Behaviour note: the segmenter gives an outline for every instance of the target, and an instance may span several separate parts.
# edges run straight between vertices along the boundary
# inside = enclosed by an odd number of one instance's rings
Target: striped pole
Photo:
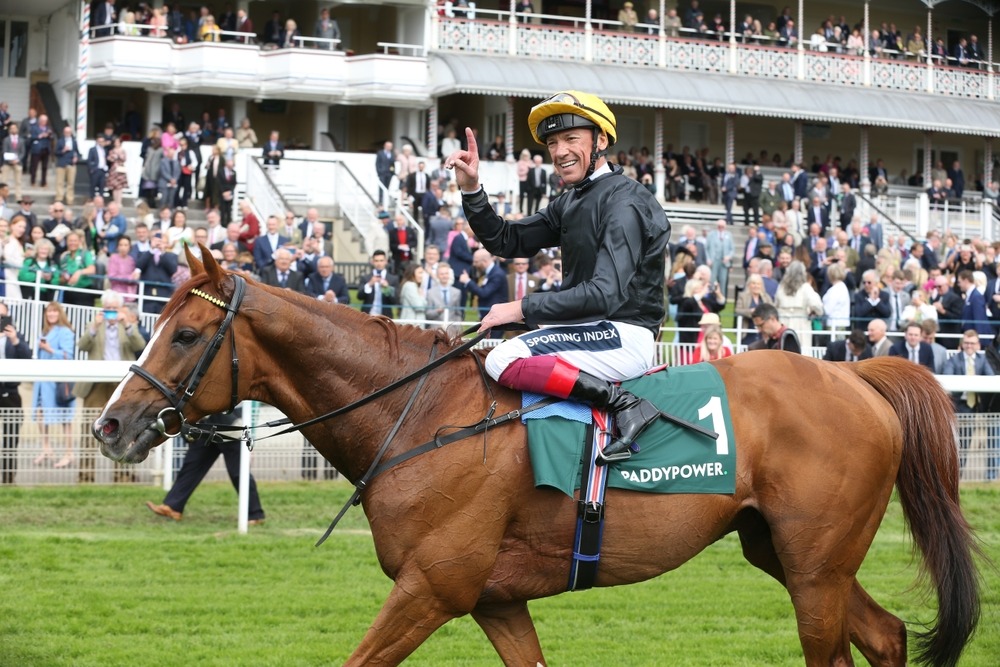
[[[504,138],[506,149],[505,161],[515,161],[514,150],[514,123],[515,105],[513,96],[508,96],[506,100],[505,121]]]
[[[79,52],[79,66],[78,75],[79,83],[77,99],[77,113],[76,136],[81,139],[87,136],[88,85],[89,59],[90,5],[89,0],[81,0],[81,19],[80,26],[81,34]]]
[[[427,111],[427,145],[429,157],[434,158],[438,157],[438,101],[435,97]]]

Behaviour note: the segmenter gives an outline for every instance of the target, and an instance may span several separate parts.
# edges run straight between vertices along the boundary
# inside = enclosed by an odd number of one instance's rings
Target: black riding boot
[[[629,459],[631,455],[630,447],[643,431],[659,418],[661,413],[648,399],[638,397],[616,384],[599,379],[581,370],[568,398],[587,403],[599,408],[608,410],[615,419],[619,436],[598,455],[598,464]]]

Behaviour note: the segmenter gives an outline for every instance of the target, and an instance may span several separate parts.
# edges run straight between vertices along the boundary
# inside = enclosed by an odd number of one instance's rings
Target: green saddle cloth
[[[640,451],[627,460],[610,466],[609,487],[652,493],[693,493],[732,494],[735,490],[736,455],[730,411],[724,384],[716,369],[707,362],[669,369],[623,383],[624,387],[639,396],[649,399],[663,411],[720,433],[719,439],[715,440],[662,419],[650,426],[638,440]],[[589,425],[555,416],[527,420],[530,455],[536,486],[551,486],[572,497],[580,484],[582,458]]]

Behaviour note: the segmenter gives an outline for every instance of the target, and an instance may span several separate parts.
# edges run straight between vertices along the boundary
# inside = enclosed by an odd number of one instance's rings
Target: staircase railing
[[[262,224],[272,215],[276,216],[283,221],[285,210],[295,210],[286,199],[271,177],[260,156],[247,160],[246,196],[251,200],[251,204],[258,214]]]
[[[854,194],[863,203],[862,210],[863,222],[866,222],[865,217],[870,217],[870,213],[865,216],[865,207],[879,214],[885,221],[887,227],[894,229],[896,233],[904,235],[910,239],[911,243],[917,241],[915,234],[919,228],[919,206],[914,210],[915,218],[913,226],[903,226],[894,216],[889,214],[883,207],[861,192],[856,190]],[[901,206],[900,198],[896,196],[895,201],[896,214],[898,217]]]

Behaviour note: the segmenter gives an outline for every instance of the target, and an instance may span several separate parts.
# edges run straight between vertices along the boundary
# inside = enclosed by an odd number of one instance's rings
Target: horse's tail
[[[849,365],[852,370],[875,389],[894,409],[902,426],[903,440],[902,457],[896,484],[905,520],[923,557],[923,569],[930,574],[938,599],[938,613],[933,627],[915,634],[918,662],[947,666],[956,665],[964,647],[974,632],[980,616],[979,579],[973,555],[981,552],[959,506],[959,466],[957,450],[957,428],[950,398],[931,374],[924,368],[907,360],[887,357]]]

